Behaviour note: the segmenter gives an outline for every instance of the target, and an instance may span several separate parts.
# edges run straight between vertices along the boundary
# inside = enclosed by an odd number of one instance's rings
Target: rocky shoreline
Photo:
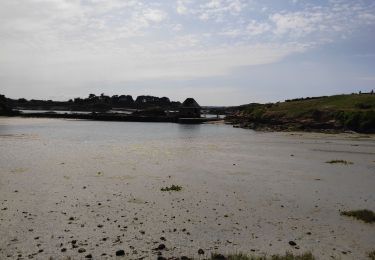
[[[250,119],[245,117],[235,117],[227,117],[225,121],[228,124],[233,125],[233,127],[238,128],[250,129],[258,131],[273,132],[291,132],[298,131],[307,132],[330,133],[340,133],[353,132],[352,130],[345,128],[336,121],[320,122],[315,122],[311,120],[291,121],[286,121],[268,120],[270,121],[263,120],[259,121]]]

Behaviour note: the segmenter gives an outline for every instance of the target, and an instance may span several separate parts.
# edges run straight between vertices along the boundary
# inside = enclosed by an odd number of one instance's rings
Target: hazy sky
[[[152,0],[148,1],[132,0],[0,0],[0,92],[10,97],[44,98],[61,100],[93,93],[119,94],[168,96],[175,101],[194,96],[201,105],[233,105],[254,102],[263,102],[283,100],[287,98],[375,90],[375,0],[369,0],[194,0]]]

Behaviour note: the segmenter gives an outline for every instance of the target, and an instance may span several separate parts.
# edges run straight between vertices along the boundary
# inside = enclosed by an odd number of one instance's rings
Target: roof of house
[[[188,98],[182,103],[182,107],[196,108],[200,108],[200,105],[193,99],[195,98]]]

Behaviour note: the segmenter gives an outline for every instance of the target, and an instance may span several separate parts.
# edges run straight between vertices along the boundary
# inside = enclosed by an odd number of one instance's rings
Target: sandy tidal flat
[[[375,224],[369,224],[340,215],[340,210],[365,209],[375,210],[375,136],[351,134],[332,135],[308,133],[259,133],[224,125],[204,125],[188,126],[173,124],[81,121],[69,120],[4,118],[0,119],[0,259],[63,259],[70,256],[73,260],[91,256],[95,259],[121,258],[115,255],[117,250],[124,250],[125,259],[156,259],[159,251],[165,257],[185,255],[198,258],[198,249],[202,249],[207,257],[214,252],[227,253],[240,252],[269,255],[288,251],[298,254],[309,250],[319,259],[366,259],[367,252],[375,250]],[[160,188],[172,185],[182,185],[180,192],[162,192]],[[325,162],[334,159],[350,161],[354,164],[329,164]],[[163,243],[165,249],[155,251]],[[288,241],[294,241],[297,246],[291,246]]]

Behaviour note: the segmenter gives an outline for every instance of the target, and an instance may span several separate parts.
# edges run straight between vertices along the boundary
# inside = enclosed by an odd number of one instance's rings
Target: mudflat
[[[232,253],[241,252],[262,255],[282,254],[288,251],[298,254],[310,251],[318,259],[367,259],[367,253],[375,249],[375,226],[340,214],[344,210],[367,209],[375,211],[375,136],[354,134],[284,133],[265,133],[235,128],[225,125],[182,125],[167,123],[106,122],[52,119],[14,118],[0,117],[0,259],[55,259],[91,257],[95,259],[121,258],[115,254],[124,254],[125,259],[156,259],[158,254],[168,257],[177,256],[199,257],[198,250],[205,256],[215,253]],[[181,190],[165,189],[177,185]]]

